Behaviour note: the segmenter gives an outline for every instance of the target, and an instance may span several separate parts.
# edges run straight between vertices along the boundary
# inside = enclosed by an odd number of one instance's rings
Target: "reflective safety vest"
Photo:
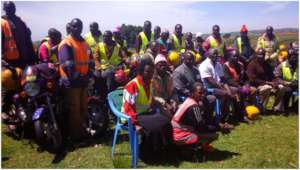
[[[237,47],[240,54],[242,53],[242,42],[241,37],[238,37],[237,40]]]
[[[229,70],[230,74],[235,81],[238,81],[239,80],[239,76],[236,70],[230,66],[229,62],[226,62],[225,64]],[[240,62],[238,62],[239,66],[240,64],[241,70],[243,70],[243,64]]]
[[[146,45],[147,47],[148,42],[151,41],[152,33],[151,34],[150,40],[148,40],[148,39],[145,33],[143,31],[139,33],[139,35],[141,38],[142,42],[139,53],[141,54],[145,54],[144,53],[146,49]]]
[[[90,32],[86,34],[84,38],[91,49],[92,51],[93,56],[95,53],[96,55],[96,48],[98,43],[102,41],[103,37],[102,39],[102,35],[100,36],[98,40],[97,40],[92,36],[91,32]]]
[[[184,101],[184,102],[179,108],[172,118],[171,122],[173,129],[173,138],[175,142],[175,143],[182,144],[191,144],[195,142],[197,142],[197,140],[183,140],[192,136],[194,136],[193,135],[195,131],[192,127],[185,125],[183,125],[179,123],[183,115],[188,109],[189,108],[194,105],[197,105],[197,102],[193,99],[189,97]],[[184,142],[188,141],[191,143],[181,143],[180,141]]]
[[[260,37],[259,37],[257,42],[257,46],[256,50],[260,48],[262,48],[266,50],[266,55],[270,55],[276,51],[276,49],[275,49],[278,43],[276,38],[274,38],[274,39],[270,41],[265,38],[264,35]]]
[[[174,43],[174,47],[177,52],[184,52],[184,50],[186,46],[185,42],[185,38],[186,37],[182,36],[181,43],[179,41],[178,37],[174,34],[172,34],[172,38]]]
[[[50,62],[54,63],[58,63],[58,59],[56,54],[54,53],[52,53],[51,49],[52,47],[49,42],[50,41],[47,41],[43,43],[47,48],[48,50],[48,54]]]
[[[14,38],[11,30],[10,25],[8,21],[2,18],[1,19],[1,28],[4,33],[5,38],[4,45],[4,49],[1,50],[4,50],[4,59],[9,60],[18,60],[20,57],[19,51],[18,51],[15,39]]]
[[[209,35],[209,40],[210,48],[214,48],[218,50],[219,54],[219,55],[224,56],[224,50],[223,52],[224,48],[225,45],[223,41],[222,40],[221,44],[218,44],[218,41],[211,35],[210,37]]]
[[[63,67],[65,65],[70,64],[74,64],[75,66],[75,70],[80,73],[84,75],[85,75],[88,73],[89,65],[89,48],[88,44],[84,41],[78,41],[73,38],[74,37],[68,36],[59,44],[58,50],[60,50],[62,46],[66,44],[72,48],[73,53],[74,61],[68,61],[65,63],[60,65],[59,67],[60,75],[63,77],[67,77],[67,75],[64,70]]]
[[[282,72],[283,80],[288,81],[298,80],[298,66],[296,69],[293,75],[291,71],[291,70],[287,62],[288,61],[286,61],[282,63]]]
[[[105,45],[102,41],[100,44],[99,42],[99,51],[101,63],[101,69],[105,70],[106,69],[110,67],[117,66],[121,63],[121,58],[119,56],[120,47],[117,43],[113,50],[113,52],[109,59],[108,58],[106,52],[106,43]]]
[[[136,110],[137,114],[142,113],[147,111],[150,106],[152,99],[152,82],[150,85],[150,93],[148,97],[147,98],[146,92],[144,88],[139,82],[137,78],[136,78],[131,81],[134,81],[136,83],[138,90],[138,94],[136,100],[135,107],[136,105]]]

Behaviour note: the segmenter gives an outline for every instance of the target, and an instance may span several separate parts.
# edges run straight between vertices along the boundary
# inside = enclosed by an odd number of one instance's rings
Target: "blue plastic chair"
[[[220,99],[216,98],[216,103],[214,109],[216,114],[216,118],[217,122],[220,122],[222,114],[220,108]],[[214,89],[212,88],[207,88],[207,92],[210,94],[213,94],[214,93]]]
[[[123,89],[119,89],[121,90],[116,90],[109,93],[108,96],[108,100],[109,106],[114,115],[117,117],[117,122],[115,126],[115,129],[113,138],[112,149],[112,157],[114,157],[115,147],[117,141],[118,135],[120,130],[124,130],[128,132],[129,132],[129,139],[132,157],[132,167],[135,168],[137,167],[138,159],[138,134],[132,122],[131,118],[120,111],[122,106],[123,94]],[[125,122],[126,120],[127,124],[122,122]]]

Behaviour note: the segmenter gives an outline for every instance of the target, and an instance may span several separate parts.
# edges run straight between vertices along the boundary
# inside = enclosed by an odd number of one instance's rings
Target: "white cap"
[[[200,37],[204,34],[201,32],[197,32],[196,35],[196,37]]]

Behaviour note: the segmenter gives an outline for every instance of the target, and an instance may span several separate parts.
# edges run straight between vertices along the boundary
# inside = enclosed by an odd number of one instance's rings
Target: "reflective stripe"
[[[90,31],[89,33],[85,34],[85,37],[84,38],[91,49],[93,54],[93,55],[97,53],[96,52],[97,44],[102,41],[103,37],[102,39],[102,35],[100,36],[98,40],[93,37]]]
[[[238,50],[241,55],[242,52],[242,44],[241,37],[238,37],[237,40],[237,44]]]

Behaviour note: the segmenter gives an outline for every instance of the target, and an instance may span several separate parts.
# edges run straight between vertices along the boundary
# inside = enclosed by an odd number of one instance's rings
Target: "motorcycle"
[[[24,113],[22,109],[23,108],[19,108],[15,100],[17,95],[23,96],[21,85],[21,76],[22,70],[19,68],[15,68],[10,65],[6,61],[2,60],[1,80],[2,88],[2,94],[1,92],[2,100],[2,112],[1,117],[3,121],[7,126],[12,135],[18,139],[20,139],[23,133],[23,126],[20,119]]]
[[[102,99],[101,99],[97,90],[98,89],[94,87],[95,85],[95,79],[91,77],[88,87],[88,121],[87,126],[88,124],[87,131],[91,136],[99,136],[106,132],[107,129],[109,124],[109,119],[108,110],[106,104],[106,102]]]
[[[24,99],[19,98],[26,111],[26,116],[23,121],[32,122],[34,127],[35,134],[35,138],[37,142],[40,146],[49,146],[55,150],[59,149],[62,143],[61,131],[58,124],[58,118],[61,111],[59,96],[59,90],[57,82],[57,72],[55,68],[52,64],[44,63],[39,64],[25,68],[22,75],[22,86],[28,98]]]

